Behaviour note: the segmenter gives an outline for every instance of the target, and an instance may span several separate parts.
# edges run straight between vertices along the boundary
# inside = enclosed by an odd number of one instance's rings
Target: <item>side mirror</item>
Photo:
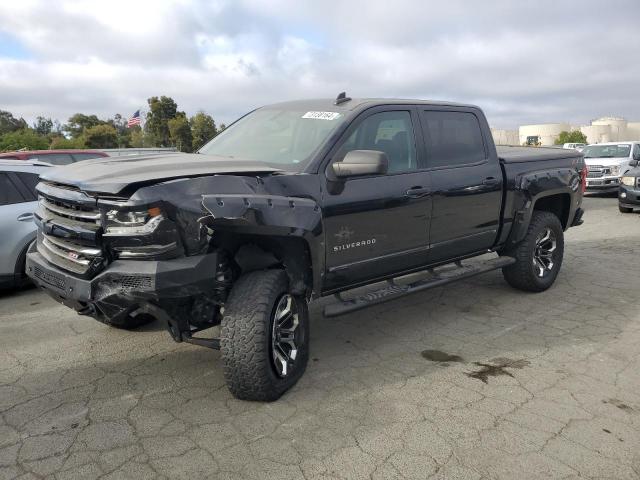
[[[632,167],[637,167],[639,163],[639,160],[636,158],[632,159],[634,160],[629,161],[629,166]]]
[[[385,174],[388,170],[388,158],[385,152],[370,150],[352,150],[347,153],[342,161],[333,163],[332,167],[335,175],[339,178],[345,178],[347,177],[380,174]]]

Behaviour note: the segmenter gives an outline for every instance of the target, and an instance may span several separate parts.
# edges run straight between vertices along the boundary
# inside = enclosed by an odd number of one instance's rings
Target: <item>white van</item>
[[[604,192],[611,191],[617,191],[620,184],[620,178],[628,171],[632,168],[628,163],[632,160],[640,160],[640,142],[612,142],[608,143],[594,144],[584,147],[583,154],[588,168],[587,183],[587,190]]]

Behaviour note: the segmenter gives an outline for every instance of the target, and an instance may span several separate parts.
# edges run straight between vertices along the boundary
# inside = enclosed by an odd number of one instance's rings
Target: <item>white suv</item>
[[[584,157],[589,170],[587,178],[587,191],[611,192],[618,191],[621,177],[632,168],[629,163],[632,159],[640,160],[640,142],[611,142],[609,143],[593,144],[585,147],[583,151]]]

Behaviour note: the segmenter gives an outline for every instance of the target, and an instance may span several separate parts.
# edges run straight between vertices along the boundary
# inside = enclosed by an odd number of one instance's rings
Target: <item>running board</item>
[[[472,265],[463,265],[459,262],[445,266],[439,271],[428,269],[429,277],[404,285],[397,284],[394,280],[389,280],[387,286],[370,292],[350,300],[344,300],[339,294],[335,294],[338,302],[324,306],[324,317],[335,317],[356,311],[367,307],[396,299],[417,292],[445,285],[460,280],[468,278],[497,269],[504,268],[516,262],[515,258],[503,256]],[[455,265],[454,269],[449,267]]]

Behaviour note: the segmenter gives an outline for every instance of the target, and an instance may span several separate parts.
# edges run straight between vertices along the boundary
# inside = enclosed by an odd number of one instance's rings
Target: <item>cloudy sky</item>
[[[352,96],[398,97],[453,100],[483,106],[493,126],[507,128],[520,124],[553,121],[585,122],[601,115],[617,115],[640,121],[640,0],[467,1],[375,0],[358,1],[250,0],[0,0],[0,108],[31,120],[39,114],[65,120],[74,112],[93,113],[105,117],[120,113],[128,115],[145,104],[150,95],[169,95],[190,115],[201,109],[226,122],[257,106],[286,99],[310,97],[333,97],[344,89]]]

